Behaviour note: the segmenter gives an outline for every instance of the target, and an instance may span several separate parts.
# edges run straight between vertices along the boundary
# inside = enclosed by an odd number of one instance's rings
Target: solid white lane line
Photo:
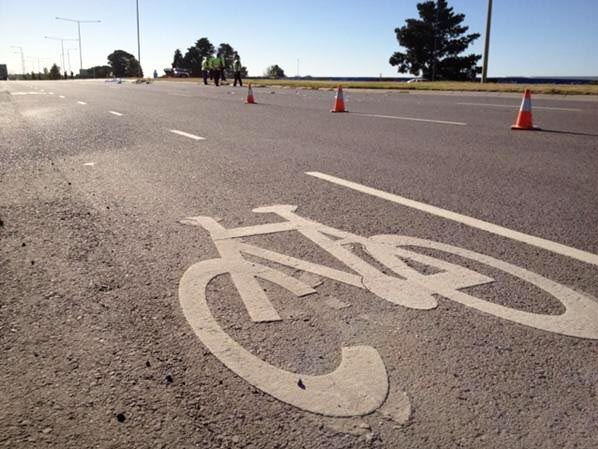
[[[427,119],[409,117],[395,116],[381,115],[377,114],[359,113],[352,113],[352,115],[356,115],[376,118],[380,118],[400,120],[422,122],[431,123],[452,125],[461,126],[466,126],[467,124],[463,122],[459,122],[439,120]]]
[[[173,129],[171,129],[170,132],[195,140],[206,140],[204,139],[206,138],[195,135],[181,131]]]
[[[598,266],[598,255],[574,248],[548,240],[526,234],[484,221],[420,202],[379,190],[356,183],[319,172],[306,172],[306,174],[338,185],[409,207],[475,228],[544,249],[559,254],[563,255],[594,265]]]
[[[78,104],[82,105],[86,105],[87,103],[81,101],[77,101]]]
[[[455,104],[459,105],[470,106],[496,107],[500,107],[512,109],[516,110],[519,106],[519,104],[509,105],[502,104],[498,104],[476,103],[461,102]],[[582,112],[583,109],[554,107],[538,106],[533,105],[533,109],[550,110],[572,112]]]
[[[107,111],[110,113],[117,116],[123,116],[123,114],[115,111]]]

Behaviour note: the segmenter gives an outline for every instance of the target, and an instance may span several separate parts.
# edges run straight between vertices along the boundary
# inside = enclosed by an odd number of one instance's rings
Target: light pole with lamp
[[[139,17],[139,0],[136,0],[136,9],[137,29],[137,33],[138,53],[138,59],[140,71],[142,71],[141,67],[140,48],[140,38]]]
[[[23,48],[19,46],[14,46],[14,45],[10,47],[13,48],[20,50],[22,69],[22,73],[24,77],[25,74],[25,59],[23,51]]]
[[[45,39],[56,40],[61,42],[61,70],[63,71],[65,70],[64,45],[64,41],[75,41],[78,39],[73,39],[61,38],[45,36]]]
[[[486,23],[485,42],[482,71],[481,82],[486,83],[487,82],[488,64],[489,57],[490,37],[491,24],[492,8],[492,0],[488,0],[487,19]]]
[[[100,20],[84,20],[65,18],[60,17],[56,17],[57,20],[62,20],[77,23],[78,29],[79,55],[80,53],[80,73],[83,68],[82,59],[81,35],[80,26],[81,23],[99,23],[102,21]]]
[[[69,72],[72,72],[70,56],[70,52],[74,50],[78,50],[78,48],[68,48],[67,51],[67,58],[68,62]]]

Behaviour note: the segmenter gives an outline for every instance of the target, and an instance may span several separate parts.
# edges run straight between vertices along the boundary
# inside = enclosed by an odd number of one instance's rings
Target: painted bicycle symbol
[[[317,275],[358,288],[364,289],[393,304],[413,309],[428,310],[438,307],[435,294],[479,311],[516,323],[549,332],[586,339],[598,339],[598,303],[580,293],[532,272],[489,256],[434,241],[395,235],[378,235],[367,238],[320,224],[295,214],[296,206],[275,205],[253,209],[254,213],[273,213],[286,220],[278,223],[226,229],[211,217],[200,216],[185,219],[180,223],[202,227],[209,232],[221,257],[196,263],[184,273],[179,286],[180,303],[187,320],[200,340],[224,365],[258,389],[284,402],[309,412],[336,417],[360,416],[373,412],[385,402],[389,391],[388,378],[384,362],[375,348],[368,346],[343,347],[341,362],[337,369],[325,375],[313,376],[286,371],[271,365],[246,350],[225,332],[211,313],[206,300],[206,289],[209,283],[218,276],[229,274],[253,322],[268,322],[282,320],[257,280],[262,279],[279,285],[299,297],[317,293],[312,287],[280,270],[246,260],[245,255]],[[412,248],[426,248],[459,256],[497,269],[526,281],[547,292],[562,303],[566,311],[559,315],[530,313],[490,302],[464,293],[461,289],[494,282],[492,278],[463,267],[417,252]],[[242,237],[288,232],[298,232],[346,265],[352,272],[342,271],[268,250],[240,241]],[[358,257],[350,248],[359,244],[371,257],[394,273],[392,277]],[[407,260],[437,268],[436,273],[426,275],[411,267]],[[300,378],[305,388],[296,386]]]

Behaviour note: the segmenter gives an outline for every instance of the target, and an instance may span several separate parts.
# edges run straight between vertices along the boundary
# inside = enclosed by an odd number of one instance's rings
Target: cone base
[[[350,111],[346,110],[339,111],[332,109],[334,110],[329,111],[332,113],[345,113]]]
[[[523,130],[534,131],[538,131],[542,129],[538,127],[525,127],[514,125],[510,127],[513,130]]]

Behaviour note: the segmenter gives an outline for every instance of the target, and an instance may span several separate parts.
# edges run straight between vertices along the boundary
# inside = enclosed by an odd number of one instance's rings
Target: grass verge
[[[333,81],[299,80],[284,79],[280,80],[257,79],[253,80],[249,79],[245,82],[251,82],[253,86],[258,87],[276,86],[293,88],[314,89],[332,89],[341,84],[343,88],[354,89],[380,89],[414,91],[459,91],[492,92],[503,92],[522,93],[526,88],[530,88],[534,93],[539,94],[582,95],[598,95],[598,85],[594,84],[583,85],[551,84],[518,84],[488,83],[484,84],[473,82],[425,82],[408,84],[404,82],[372,82],[350,81],[343,82]]]

